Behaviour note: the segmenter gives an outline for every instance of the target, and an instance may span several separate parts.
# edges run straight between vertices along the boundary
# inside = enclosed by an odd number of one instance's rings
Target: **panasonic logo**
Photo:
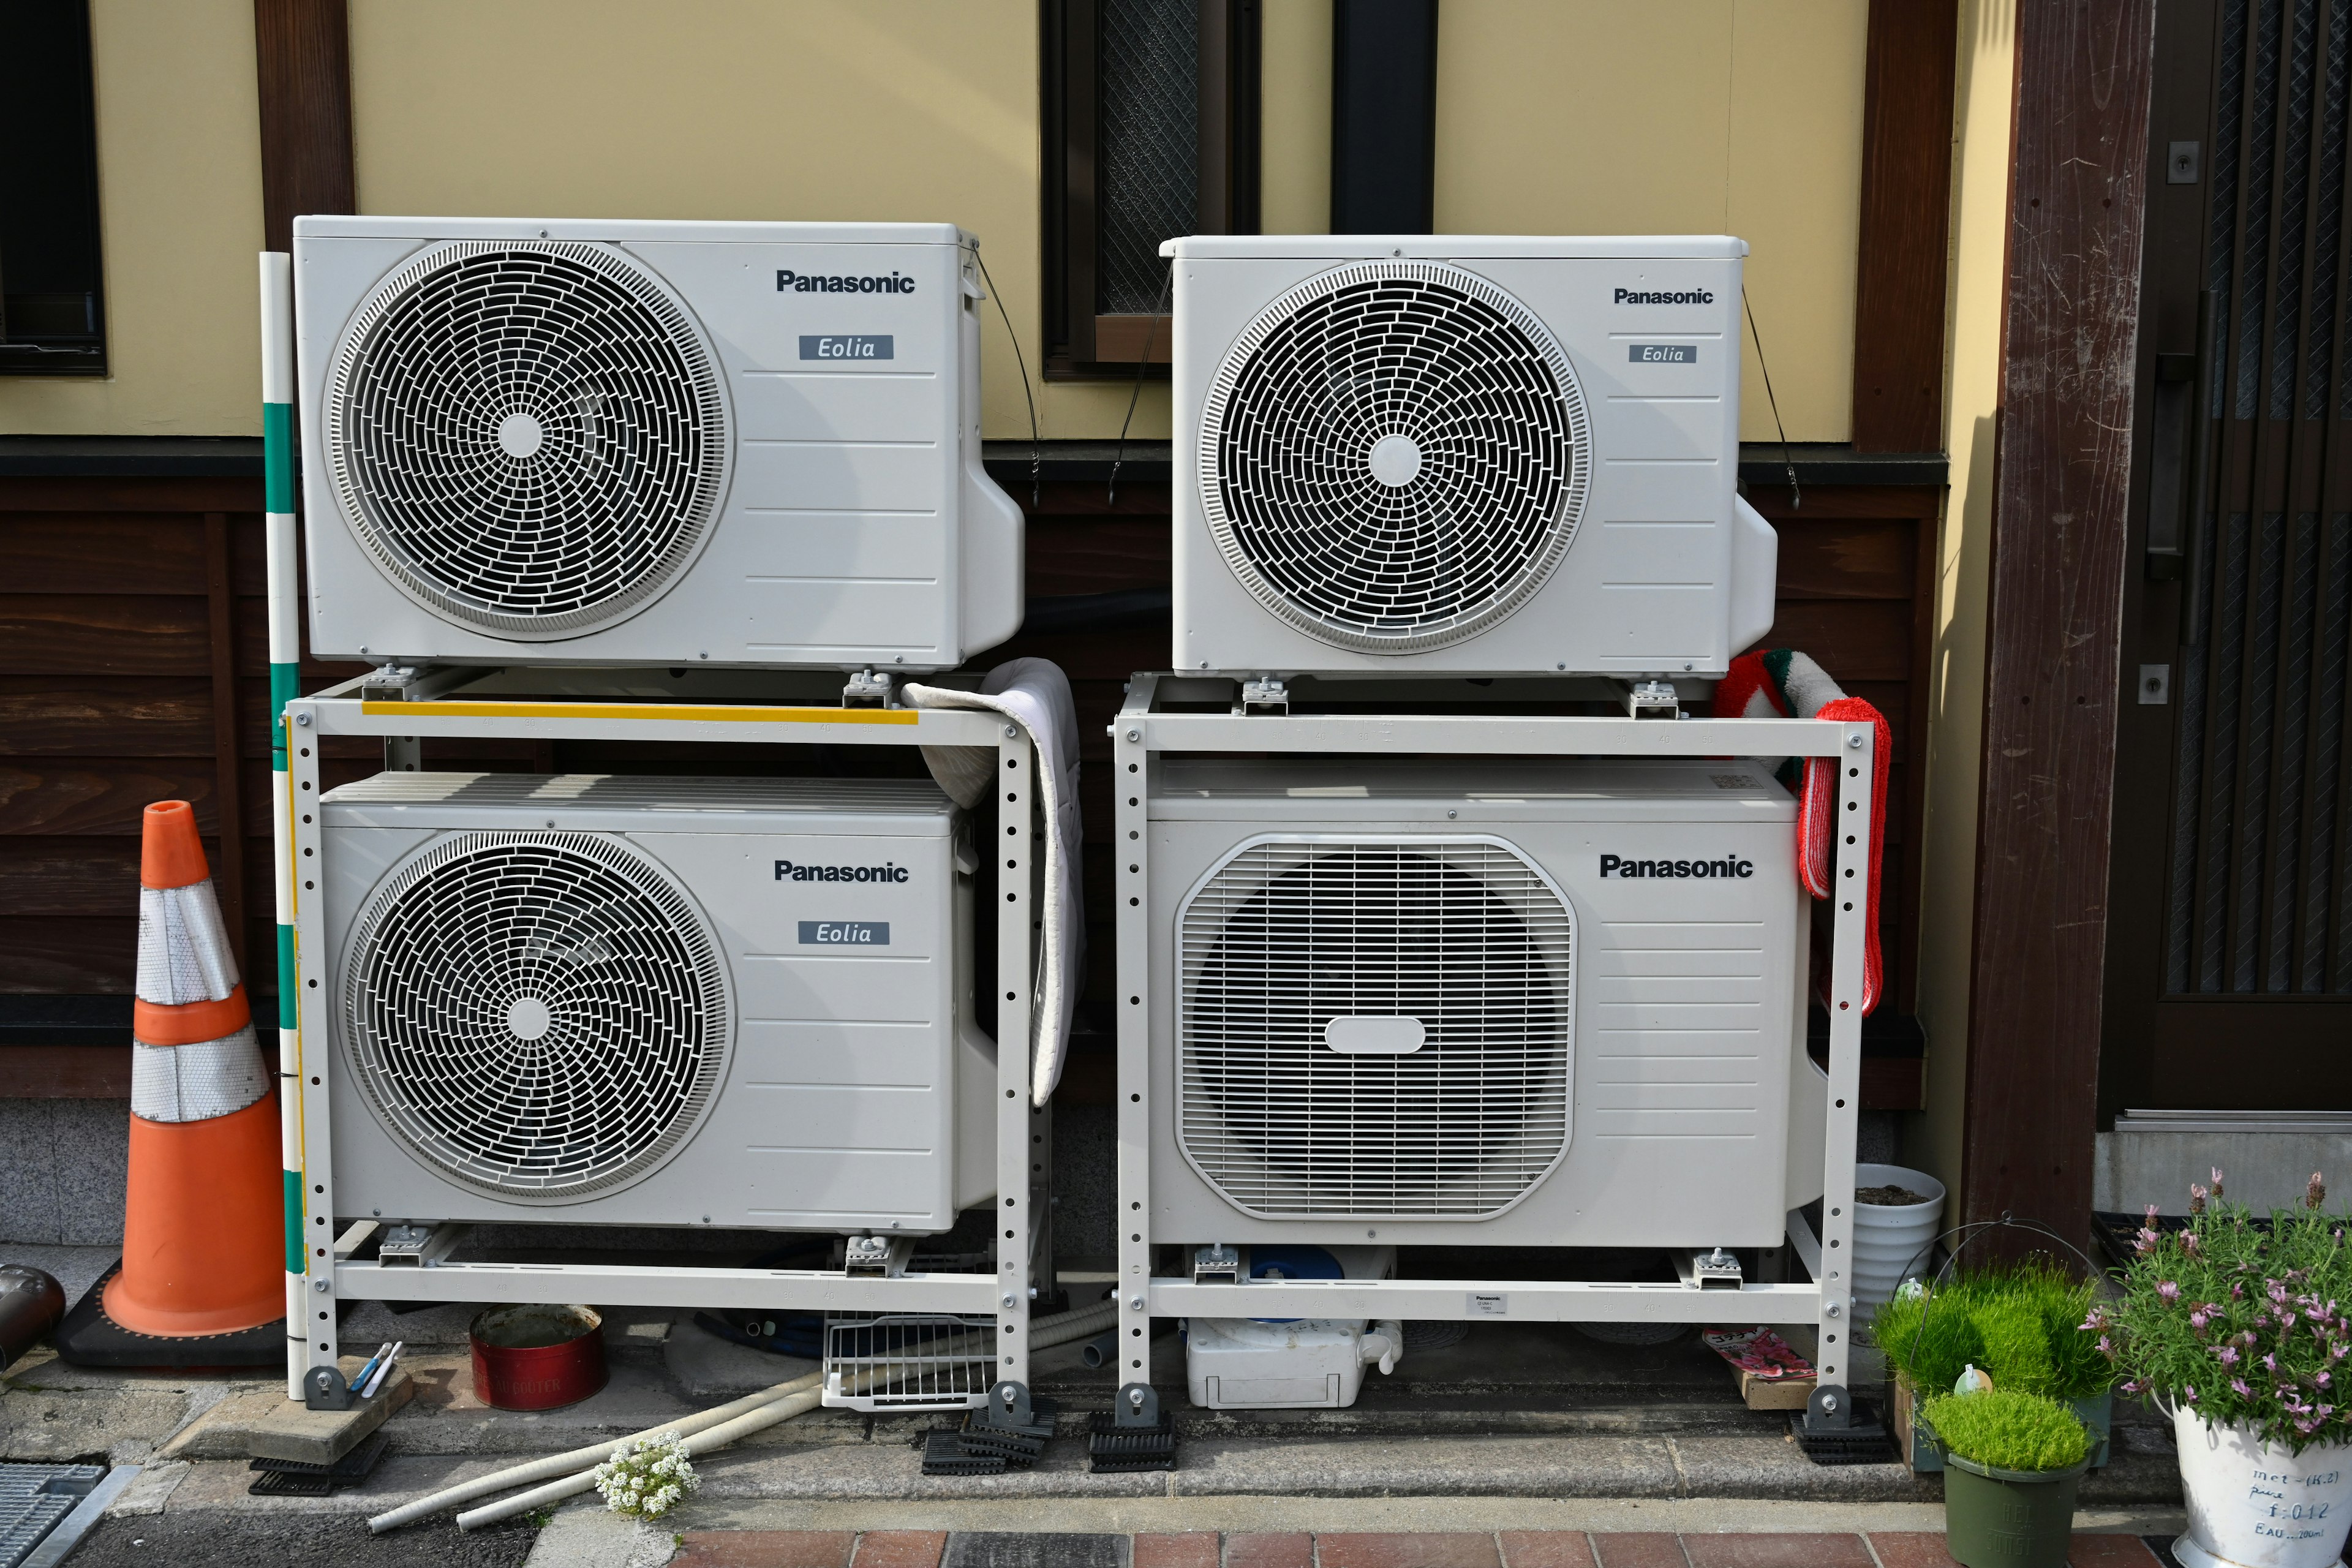
[[[1705,289],[1678,291],[1647,291],[1628,289],[1621,287],[1614,289],[1613,302],[1619,304],[1654,305],[1711,304],[1716,301],[1713,292]]]
[[[873,882],[905,883],[909,880],[909,869],[891,863],[877,867],[818,866],[800,865],[780,858],[774,862],[774,880],[833,882]]]
[[[1627,859],[1612,854],[1602,854],[1598,861],[1601,879],[1660,878],[1675,879],[1750,878],[1755,873],[1754,862],[1735,857],[1717,859]]]
[[[916,279],[895,271],[887,277],[873,276],[808,275],[780,268],[776,275],[778,291],[839,293],[876,293],[906,294],[916,291]]]

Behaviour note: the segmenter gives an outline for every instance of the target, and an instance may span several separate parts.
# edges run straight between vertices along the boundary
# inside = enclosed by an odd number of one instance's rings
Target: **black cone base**
[[[68,1312],[53,1336],[61,1359],[74,1365],[118,1368],[151,1368],[180,1370],[283,1366],[289,1358],[284,1318],[236,1332],[190,1337],[149,1335],[126,1328],[110,1319],[103,1310],[103,1289],[121,1269],[119,1258]]]

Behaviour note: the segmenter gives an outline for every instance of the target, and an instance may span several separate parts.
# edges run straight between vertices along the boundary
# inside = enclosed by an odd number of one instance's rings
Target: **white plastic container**
[[[1392,1370],[1402,1351],[1402,1328],[1391,1321],[1367,1325],[1362,1320],[1312,1319],[1285,1321],[1194,1319],[1187,1326],[1188,1391],[1194,1405],[1203,1408],[1345,1408],[1355,1403],[1367,1364],[1377,1364],[1384,1373]]]
[[[1925,1202],[1904,1205],[1855,1204],[1852,1273],[1854,1307],[1863,1322],[1870,1321],[1877,1306],[1889,1300],[1907,1272],[1917,1272],[1927,1268],[1927,1249],[1937,1232],[1947,1196],[1945,1186],[1921,1171],[1889,1164],[1860,1163],[1855,1166],[1857,1188],[1895,1185],[1927,1195]]]
[[[2189,1406],[2174,1411],[2176,1440],[2189,1529],[2173,1542],[2174,1554],[2185,1568],[2328,1568],[2338,1562],[2352,1523],[2352,1446],[2313,1447],[2297,1456],[2282,1447],[2262,1442],[2244,1427],[2214,1427]]]

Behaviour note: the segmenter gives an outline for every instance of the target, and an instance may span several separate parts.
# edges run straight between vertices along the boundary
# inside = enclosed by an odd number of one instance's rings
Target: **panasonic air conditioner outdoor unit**
[[[306,216],[295,223],[297,333],[312,646],[320,657],[410,663],[948,668],[1010,637],[1022,621],[1023,516],[981,467],[978,268],[973,238],[950,225],[598,221]]]
[[[1742,241],[1731,237],[1181,237],[1161,247],[1174,266],[1174,644],[1178,670],[1248,674],[1428,671],[1471,675],[1539,672],[1654,679],[1716,675],[1771,626],[1777,542],[1769,524],[1737,497]]]
[[[331,1156],[338,1211],[394,1222],[540,1221],[919,1235],[941,1232],[995,1192],[994,1047],[971,1022],[970,851],[960,812],[929,783],[387,773],[324,795],[320,857],[332,1053]]]
[[[1754,763],[1671,760],[1511,762],[1464,758],[1350,763],[1168,761],[1150,794],[1151,1235],[1185,1245],[1278,1243],[1664,1247],[1780,1245],[1788,1212],[1820,1195],[1826,1080],[1803,1050],[1808,910],[1794,865],[1794,801]]]

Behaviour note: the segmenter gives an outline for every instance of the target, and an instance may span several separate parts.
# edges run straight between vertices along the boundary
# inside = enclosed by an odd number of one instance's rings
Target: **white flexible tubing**
[[[373,1517],[368,1523],[373,1533],[383,1533],[443,1510],[509,1488],[568,1474],[582,1466],[600,1464],[616,1446],[660,1430],[691,1435],[799,1393],[817,1387],[824,1374],[812,1373],[664,1426],[535,1460],[469,1480]]]
[[[674,1432],[689,1438],[689,1451],[697,1454],[814,1407],[821,1397],[822,1373],[811,1373],[675,1422],[480,1477],[370,1519],[371,1532],[381,1533],[481,1496],[554,1477],[568,1476],[559,1488],[545,1488],[459,1516],[460,1529],[469,1530],[593,1488],[593,1471],[618,1445],[661,1432]],[[1096,1305],[1034,1321],[1028,1340],[1033,1350],[1048,1348],[1091,1333],[1116,1320],[1117,1302],[1108,1300]],[[718,1441],[700,1444],[694,1440],[723,1426],[733,1427],[745,1417],[790,1404],[772,1419],[743,1426]],[[589,1475],[566,1475],[583,1465],[591,1467]]]

